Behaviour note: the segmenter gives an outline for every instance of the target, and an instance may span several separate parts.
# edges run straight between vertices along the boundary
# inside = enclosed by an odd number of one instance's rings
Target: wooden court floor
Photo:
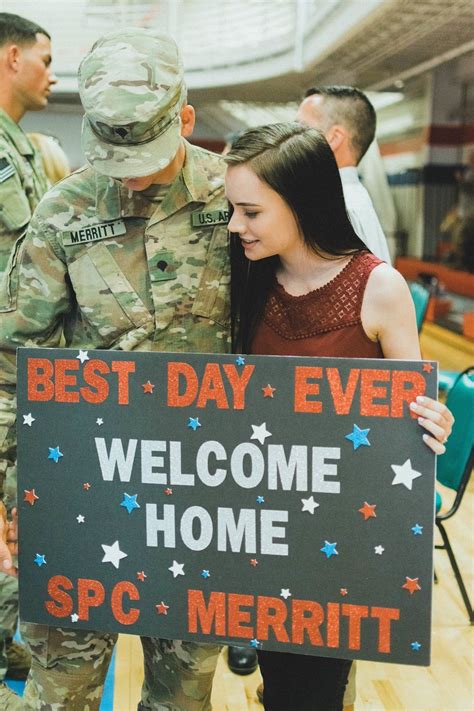
[[[445,552],[438,550],[435,554],[435,567],[440,582],[434,586],[433,607],[433,653],[431,666],[426,668],[368,662],[358,662],[356,711],[474,711],[474,628],[469,625],[467,614]],[[142,652],[139,638],[122,634],[119,640],[115,673],[114,711],[135,711],[139,697],[143,674]],[[258,702],[255,691],[260,681],[259,672],[243,677],[231,673],[226,664],[224,649],[216,673],[212,697],[213,711],[262,711],[263,707]],[[446,527],[472,601],[474,597],[474,479],[472,479],[460,509],[454,518],[447,522]],[[442,369],[459,370],[474,364],[474,343],[429,324],[423,328],[421,338],[423,357],[438,360]]]

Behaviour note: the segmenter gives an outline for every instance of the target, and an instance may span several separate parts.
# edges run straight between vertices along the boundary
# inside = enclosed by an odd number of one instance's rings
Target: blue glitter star
[[[242,356],[238,356],[235,361],[238,366],[242,366],[245,365],[245,358]]]
[[[132,496],[125,493],[123,495],[124,499],[119,505],[127,509],[128,515],[135,509],[139,509],[140,505],[137,502],[137,498],[138,494]]]
[[[203,569],[200,575],[202,575],[200,576],[206,579],[210,577],[210,573],[209,570],[204,569],[204,571]]]
[[[260,641],[258,639],[254,638],[250,641],[250,646],[254,648],[255,649],[259,648],[261,645]]]
[[[49,447],[49,452],[48,459],[52,460],[56,463],[58,463],[59,459],[64,456],[63,455],[60,451],[59,446],[54,448]]]
[[[187,426],[195,431],[200,427],[202,426],[200,422],[198,417],[195,418],[189,417],[188,424]]]
[[[263,496],[259,495],[258,497],[257,495],[256,502],[259,504],[263,504],[265,500]]]
[[[422,645],[418,642],[416,641],[411,643],[411,647],[413,651],[419,651]]]
[[[321,548],[321,552],[325,553],[326,557],[329,558],[334,555],[338,555],[338,551],[336,550],[337,542],[331,543],[329,543],[326,539],[325,541],[325,545]]]
[[[411,529],[414,535],[422,535],[423,531],[423,526],[417,523]]]
[[[367,438],[367,434],[370,432],[370,428],[366,429],[360,429],[355,423],[353,426],[353,432],[345,436],[345,438],[353,442],[353,449],[357,450],[361,445],[370,446],[370,443]]]
[[[39,554],[37,553],[34,560],[34,563],[40,567],[44,565],[46,565],[46,559],[44,554]]]

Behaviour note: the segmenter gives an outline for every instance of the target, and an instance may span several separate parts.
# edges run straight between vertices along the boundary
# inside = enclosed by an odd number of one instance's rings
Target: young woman
[[[421,358],[413,303],[407,286],[400,274],[370,253],[356,234],[347,216],[339,174],[333,154],[322,134],[299,124],[277,124],[248,130],[238,138],[227,156],[226,192],[231,206],[232,314],[233,345],[236,352],[270,355],[283,355],[417,359]],[[269,711],[334,711],[341,709],[344,690],[351,663],[345,660],[258,651],[259,661],[264,681],[264,706]],[[452,415],[445,406],[424,396],[411,405],[425,431],[422,439],[436,453],[441,455],[453,421]]]

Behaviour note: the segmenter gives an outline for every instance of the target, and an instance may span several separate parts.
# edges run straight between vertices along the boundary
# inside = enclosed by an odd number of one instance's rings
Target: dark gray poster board
[[[429,665],[433,541],[435,457],[422,441],[422,429],[407,407],[416,394],[437,395],[437,372],[433,363],[403,361],[32,349],[18,350],[18,458],[20,549],[20,602],[22,619],[56,626],[248,645],[271,650],[422,665]]]

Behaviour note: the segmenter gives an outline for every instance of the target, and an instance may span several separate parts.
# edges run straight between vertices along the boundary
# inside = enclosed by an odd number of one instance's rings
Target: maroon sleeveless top
[[[333,357],[384,358],[379,342],[372,342],[363,330],[360,313],[367,280],[371,271],[383,261],[366,251],[355,254],[352,258],[336,277],[323,286],[301,296],[291,296],[276,280],[270,292],[264,311],[263,317],[258,327],[252,343],[251,353],[263,355],[287,355]]]

